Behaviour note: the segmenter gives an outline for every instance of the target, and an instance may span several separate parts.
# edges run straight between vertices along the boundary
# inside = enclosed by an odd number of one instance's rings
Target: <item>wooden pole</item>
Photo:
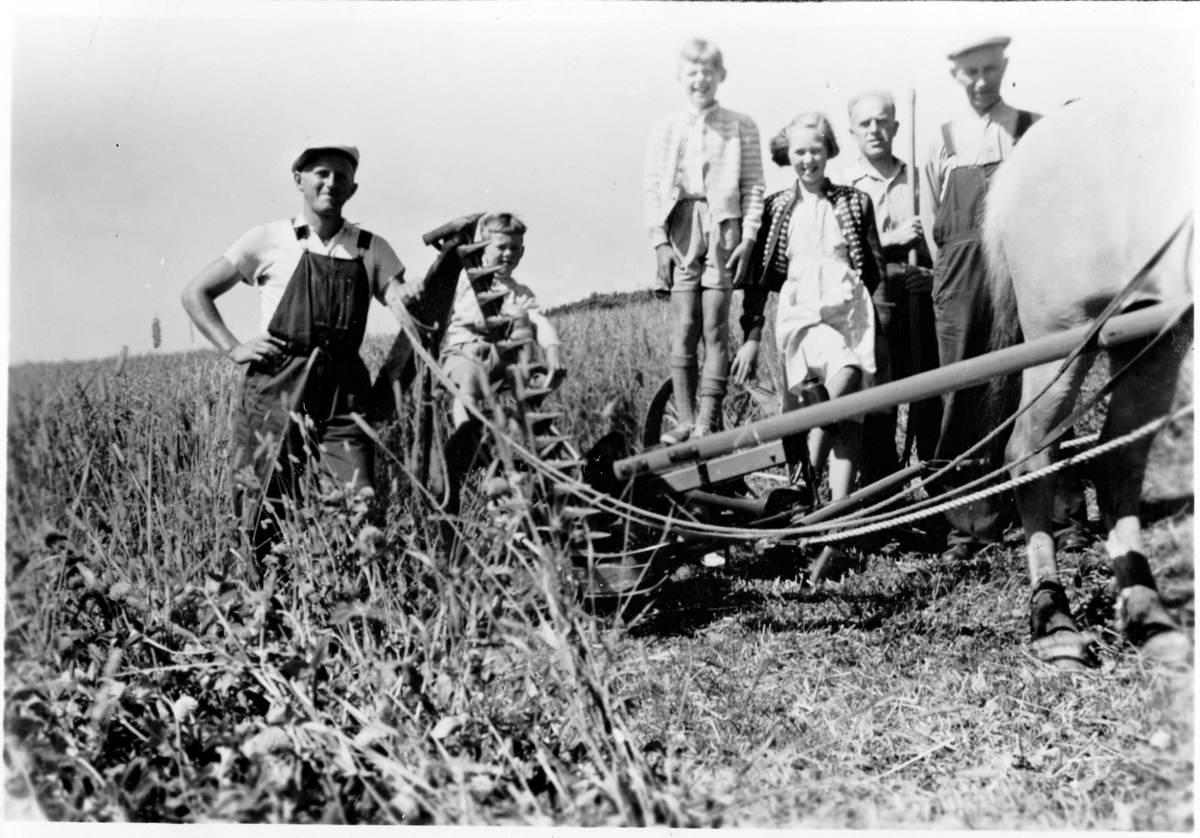
[[[908,147],[905,161],[907,168],[907,175],[910,192],[910,208],[913,215],[918,217],[919,202],[916,178],[916,138],[915,115],[915,89],[908,89],[905,96],[906,110],[904,121],[908,127]],[[915,244],[909,251],[908,258],[910,266],[918,266],[918,249]]]
[[[923,338],[927,327],[922,312],[923,294],[906,293],[909,325],[908,372],[923,371],[928,365],[925,360]],[[905,95],[906,112],[903,119],[908,128],[908,138],[906,160],[908,182],[910,194],[909,209],[913,215],[919,217],[919,199],[917,186],[916,149],[915,89],[909,88]],[[918,402],[910,402],[906,416],[905,435],[901,464],[908,464],[915,439],[915,432],[919,414],[927,414],[929,410],[922,410]],[[917,267],[919,262],[918,245],[914,244],[908,251],[908,264],[912,267]]]

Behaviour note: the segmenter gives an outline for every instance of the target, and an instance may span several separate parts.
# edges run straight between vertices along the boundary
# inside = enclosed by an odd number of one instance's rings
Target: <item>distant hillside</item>
[[[562,315],[588,311],[621,308],[631,305],[647,303],[654,300],[653,292],[648,288],[630,292],[622,292],[594,293],[586,298],[552,307],[546,311],[546,315]]]

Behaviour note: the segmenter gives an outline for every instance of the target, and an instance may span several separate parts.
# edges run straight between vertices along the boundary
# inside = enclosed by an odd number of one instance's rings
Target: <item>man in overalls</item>
[[[343,220],[342,207],[355,193],[359,151],[352,145],[307,146],[294,159],[291,174],[304,202],[299,216],[255,227],[189,282],[182,295],[183,306],[202,333],[231,360],[248,368],[237,406],[234,424],[233,482],[235,511],[252,541],[256,559],[261,560],[274,542],[284,497],[298,498],[303,486],[316,486],[323,475],[355,490],[374,484],[372,440],[350,414],[365,414],[371,381],[359,353],[372,295],[384,303],[403,324],[408,316],[406,305],[417,297],[415,288],[404,285],[404,266],[385,240]],[[214,302],[241,281],[261,292],[261,332],[243,343],[230,332]]]
[[[1001,100],[1000,90],[1007,63],[1004,51],[1011,38],[1001,36],[969,40],[949,53],[952,78],[964,88],[971,112],[942,126],[924,169],[921,204],[927,216],[926,229],[932,232],[930,245],[935,257],[933,299],[940,365],[944,366],[986,353],[992,320],[981,228],[988,183],[997,168],[1010,154],[1038,115],[1016,109]],[[1002,540],[1004,526],[1013,518],[1010,497],[986,498],[946,513],[950,528],[944,561],[960,561],[971,557],[981,545]],[[941,431],[934,458],[951,460],[979,441],[988,431],[984,417],[986,385],[978,385],[944,395]],[[978,468],[964,468],[943,478],[942,488],[951,488],[981,474]],[[997,463],[1004,438],[971,458]]]
[[[999,92],[1008,61],[1004,53],[1010,37],[972,38],[949,53],[952,77],[964,88],[971,112],[942,126],[924,170],[921,201],[935,257],[933,296],[940,365],[944,366],[987,353],[992,317],[981,231],[988,182],[1000,164],[1011,155],[1020,138],[1039,119],[1039,115],[1015,109],[1003,101]],[[960,561],[970,558],[981,545],[1002,540],[1004,526],[1016,517],[1010,495],[982,499],[946,513],[950,528],[943,560]],[[934,459],[951,459],[966,451],[988,433],[984,384],[944,395],[941,431]],[[1078,477],[1063,475],[1055,509],[1058,549],[1077,549],[1091,542],[1085,533],[1086,509]],[[974,453],[970,458],[1000,464],[1007,434],[1001,434],[988,449]],[[965,468],[944,478],[943,488],[959,485],[983,473],[979,468]]]

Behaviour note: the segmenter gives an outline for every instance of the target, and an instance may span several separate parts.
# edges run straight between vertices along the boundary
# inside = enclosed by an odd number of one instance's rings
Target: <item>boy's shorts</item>
[[[476,392],[479,388],[474,384],[481,378],[491,384],[496,383],[502,376],[506,365],[502,363],[501,354],[493,344],[481,341],[448,347],[444,352],[441,361],[443,371],[458,388],[467,390],[470,395],[481,396],[483,392]]]
[[[734,217],[715,224],[709,206],[703,198],[679,200],[671,212],[667,227],[668,240],[677,261],[672,288],[673,292],[691,292],[706,288],[731,290],[733,286],[733,270],[725,266],[740,240],[740,219]]]
[[[510,366],[520,361],[520,347],[501,350],[493,343],[486,341],[475,341],[451,346],[444,349],[440,360],[443,372],[460,386],[472,376],[478,375],[481,370],[485,380],[492,385],[504,380],[506,371]]]

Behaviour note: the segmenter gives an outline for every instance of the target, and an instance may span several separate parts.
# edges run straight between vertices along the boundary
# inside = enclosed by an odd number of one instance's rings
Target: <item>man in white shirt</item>
[[[358,490],[373,485],[373,443],[352,414],[365,414],[371,376],[358,353],[372,296],[382,301],[402,323],[408,316],[406,305],[415,293],[403,284],[404,266],[385,240],[343,220],[342,207],[355,193],[359,152],[353,145],[308,146],[295,157],[291,174],[304,203],[298,216],[253,228],[192,280],[181,295],[184,307],[201,332],[232,361],[248,368],[235,413],[233,468],[234,507],[252,541],[257,559],[262,559],[275,539],[284,496],[297,497],[302,484],[322,475]],[[217,309],[214,301],[242,281],[260,291],[261,332],[243,342],[232,334]],[[302,422],[293,421],[292,413],[302,414]]]

